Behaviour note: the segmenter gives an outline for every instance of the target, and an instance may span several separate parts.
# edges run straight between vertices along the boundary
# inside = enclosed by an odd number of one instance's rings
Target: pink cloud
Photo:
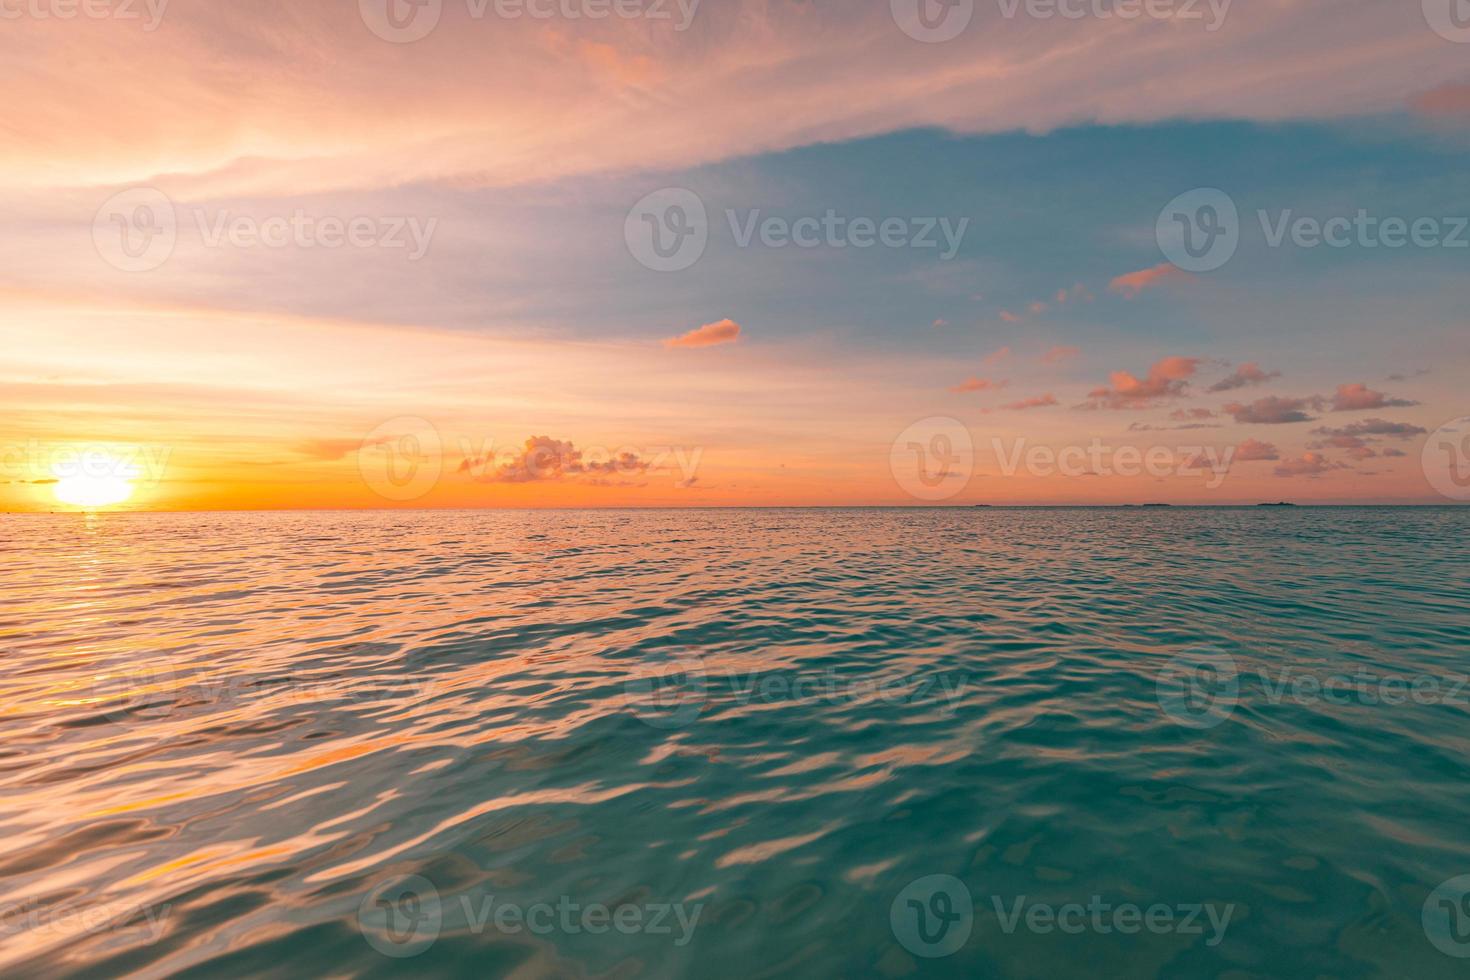
[[[598,481],[608,475],[646,472],[651,465],[632,452],[623,452],[602,461],[586,459],[584,453],[568,440],[560,440],[547,436],[532,436],[525,441],[521,449],[495,457],[472,457],[462,461],[458,471],[471,474],[480,483],[522,483],[562,480],[571,477],[588,476],[588,482],[604,485]]]
[[[1003,322],[1010,323],[1018,323],[1021,321],[1021,317],[1007,310],[1000,310],[999,317]]]
[[[1056,345],[1042,355],[1041,360],[1048,364],[1054,364],[1076,356],[1080,353],[1080,349],[1074,346]]]
[[[1170,413],[1170,419],[1177,421],[1198,421],[1217,417],[1215,412],[1206,408],[1196,407],[1185,409],[1179,409]]]
[[[1309,421],[1313,419],[1308,410],[1320,410],[1321,398],[1298,398],[1270,396],[1245,404],[1236,402],[1225,405],[1222,409],[1240,423],[1263,424],[1282,424]]]
[[[1242,364],[1230,375],[1211,386],[1208,390],[1212,392],[1222,392],[1265,383],[1281,376],[1279,371],[1266,372],[1254,362],[1247,362]]]
[[[993,381],[989,379],[972,377],[959,384],[950,387],[950,391],[956,393],[978,392],[1006,387],[1010,383],[1006,381]]]
[[[1386,436],[1392,438],[1406,439],[1416,435],[1426,434],[1427,430],[1419,426],[1408,423],[1398,423],[1379,418],[1369,418],[1336,428],[1322,427],[1312,430],[1314,434],[1329,436]]]
[[[982,363],[986,365],[993,365],[1005,360],[1011,355],[1011,348],[1008,346],[1004,346],[987,355],[982,359]]]
[[[1167,261],[1156,266],[1121,275],[1111,280],[1108,289],[1121,295],[1126,299],[1132,299],[1145,290],[1153,287],[1172,279],[1192,279],[1192,276]]]
[[[739,324],[727,318],[717,322],[706,324],[679,337],[667,339],[663,342],[666,348],[699,348],[735,342],[739,339],[742,329]]]
[[[1150,367],[1147,376],[1141,380],[1128,371],[1115,371],[1110,375],[1111,386],[1092,390],[1089,394],[1090,403],[1085,407],[1118,409],[1146,407],[1156,401],[1180,396],[1187,386],[1187,379],[1193,376],[1199,362],[1197,358],[1174,356],[1160,360]]]
[[[1447,83],[1413,97],[1410,104],[1415,111],[1428,116],[1470,116],[1470,84]]]
[[[1350,411],[1374,409],[1389,407],[1407,407],[1418,404],[1408,400],[1391,398],[1383,393],[1372,390],[1362,383],[1340,384],[1331,402],[1333,411]]]
[[[1346,468],[1340,463],[1332,462],[1318,452],[1306,452],[1301,457],[1288,460],[1274,468],[1274,473],[1280,477],[1294,477],[1299,476],[1316,477],[1331,471]]]
[[[1268,459],[1280,459],[1281,455],[1271,443],[1262,441],[1258,439],[1248,439],[1235,448],[1235,458],[1244,463]]]
[[[1053,394],[1047,393],[1042,395],[1024,399],[999,406],[1003,410],[1019,411],[1058,405],[1058,401]]]
[[[932,326],[938,328],[944,327],[949,325],[949,321],[942,318],[937,318],[932,321]]]

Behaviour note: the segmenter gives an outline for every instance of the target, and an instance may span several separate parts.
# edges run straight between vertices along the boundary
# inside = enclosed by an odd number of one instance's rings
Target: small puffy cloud
[[[1247,439],[1238,446],[1235,458],[1239,461],[1274,461],[1280,458],[1277,448],[1274,444],[1254,439]]]
[[[978,378],[973,376],[958,384],[950,387],[950,391],[956,393],[978,392],[1002,388],[1008,385],[1009,381],[994,381],[984,378]]]
[[[1019,411],[1058,405],[1058,401],[1053,394],[1047,393],[1042,395],[1024,399],[999,406],[1003,410]]]
[[[1001,310],[998,317],[1004,322],[1012,324],[1021,322],[1021,317],[1008,310]]]
[[[936,328],[941,328],[949,325],[949,321],[942,318],[936,318],[931,325]]]
[[[1120,409],[1146,407],[1158,400],[1181,396],[1187,386],[1187,380],[1194,375],[1199,362],[1197,358],[1175,356],[1162,359],[1150,367],[1146,377],[1141,379],[1126,371],[1115,371],[1110,375],[1111,386],[1095,389],[1088,394],[1090,401],[1082,407]]]
[[[1055,345],[1041,356],[1042,363],[1055,364],[1079,355],[1081,350],[1074,346],[1064,345]]]
[[[1179,409],[1170,413],[1170,419],[1177,421],[1197,421],[1216,418],[1217,414],[1210,409],[1198,407],[1183,409]]]
[[[1208,390],[1212,392],[1223,392],[1261,384],[1281,376],[1279,371],[1266,372],[1254,362],[1247,362],[1242,364],[1230,375],[1211,386]]]
[[[1300,457],[1287,460],[1274,468],[1275,475],[1282,477],[1295,477],[1299,476],[1316,477],[1332,471],[1346,468],[1343,464],[1332,461],[1320,453],[1308,451]]]
[[[1059,289],[1054,296],[1055,304],[1060,305],[1078,302],[1090,302],[1094,298],[1091,292],[1082,283],[1077,283],[1069,289]]]
[[[1408,454],[1399,449],[1390,447],[1381,450],[1381,455],[1385,457],[1404,457]]]
[[[1245,404],[1236,402],[1225,405],[1222,409],[1240,423],[1265,424],[1280,424],[1309,421],[1314,418],[1307,411],[1320,409],[1321,398],[1298,398],[1270,396]]]
[[[1004,346],[982,358],[982,363],[986,365],[993,365],[1005,360],[1011,355],[1011,348],[1008,346]]]
[[[1383,393],[1372,390],[1362,383],[1340,384],[1331,402],[1333,411],[1352,411],[1374,409],[1389,407],[1406,407],[1416,405],[1413,401],[1391,398]]]
[[[733,320],[727,318],[716,322],[703,325],[678,337],[666,339],[663,343],[667,348],[699,348],[736,342],[741,334],[742,327]]]
[[[561,480],[574,477],[589,477],[586,482],[596,485],[607,485],[606,476],[647,472],[651,465],[633,452],[595,454],[585,453],[568,440],[560,440],[547,436],[531,436],[519,449],[492,457],[465,458],[459,467],[459,471],[473,475],[478,482],[523,483]]]
[[[1312,430],[1314,434],[1331,437],[1339,437],[1385,436],[1392,438],[1406,439],[1418,435],[1426,434],[1427,430],[1419,426],[1408,423],[1393,422],[1380,418],[1370,418],[1336,428],[1322,427]]]
[[[1192,279],[1191,275],[1170,263],[1166,262],[1156,266],[1117,276],[1109,282],[1109,290],[1121,295],[1126,299],[1133,299],[1142,292],[1173,279]]]

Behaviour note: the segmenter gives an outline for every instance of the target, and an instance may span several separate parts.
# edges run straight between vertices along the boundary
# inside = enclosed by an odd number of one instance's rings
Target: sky
[[[1463,1],[894,0],[890,3],[655,0],[115,0],[0,0],[0,133],[0,510],[995,504],[1455,503],[1470,499],[1470,428],[1463,381],[1470,363],[1470,11]]]

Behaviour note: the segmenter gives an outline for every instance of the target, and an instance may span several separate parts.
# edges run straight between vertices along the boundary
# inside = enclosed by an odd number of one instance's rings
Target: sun
[[[130,499],[134,491],[133,481],[137,475],[135,467],[109,455],[93,454],[80,464],[54,467],[53,472],[57,480],[52,489],[57,500],[70,506],[92,509],[119,504]]]

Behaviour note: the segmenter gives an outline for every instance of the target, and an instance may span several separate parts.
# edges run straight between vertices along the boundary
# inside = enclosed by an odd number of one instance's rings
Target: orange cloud
[[[1055,364],[1080,354],[1080,349],[1074,346],[1056,345],[1042,355],[1041,360],[1048,364]]]
[[[1021,400],[999,406],[1003,410],[1019,411],[1058,405],[1058,401],[1053,394],[1047,393],[1042,395]]]
[[[1383,393],[1371,390],[1362,382],[1339,385],[1332,401],[1332,411],[1351,411],[1373,409],[1388,407],[1406,407],[1418,404],[1413,401],[1391,398]]]
[[[1235,458],[1239,461],[1273,461],[1280,459],[1277,447],[1273,444],[1254,439],[1247,439],[1238,446]]]
[[[1090,403],[1083,407],[1117,409],[1146,407],[1157,400],[1177,397],[1182,394],[1187,386],[1187,379],[1193,376],[1200,361],[1196,358],[1176,356],[1162,359],[1151,366],[1146,377],[1141,380],[1128,371],[1115,371],[1110,375],[1111,386],[1095,389],[1089,393]]]
[[[1009,381],[993,381],[989,379],[972,377],[959,384],[952,386],[949,390],[956,393],[977,392],[1007,387]]]
[[[717,322],[703,325],[678,337],[666,339],[663,343],[667,348],[699,348],[735,342],[739,339],[742,329],[740,325],[731,319],[726,318]]]
[[[1167,262],[1156,266],[1121,275],[1111,280],[1109,284],[1110,290],[1121,295],[1126,299],[1132,299],[1145,290],[1174,278],[1193,279],[1191,275]]]

